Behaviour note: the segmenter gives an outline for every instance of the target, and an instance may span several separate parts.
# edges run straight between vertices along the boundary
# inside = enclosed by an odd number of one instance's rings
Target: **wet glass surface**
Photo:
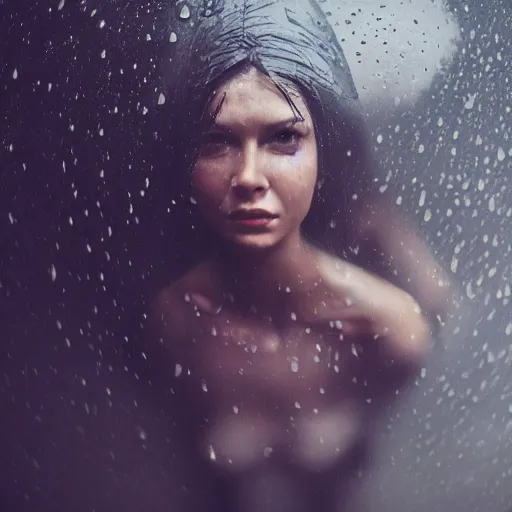
[[[60,0],[35,4],[0,1],[0,212],[1,442],[0,503],[5,510],[201,510],[212,507],[222,487],[194,457],[195,437],[183,434],[182,412],[189,409],[182,385],[187,369],[182,360],[168,361],[164,348],[146,335],[154,297],[202,253],[192,255],[181,248],[197,236],[184,220],[172,179],[178,180],[177,152],[168,134],[182,126],[173,123],[174,99],[171,85],[199,21],[221,15],[221,2],[105,2]],[[509,185],[512,153],[510,76],[512,7],[504,0],[482,6],[476,1],[361,2],[320,2],[342,47],[366,112],[376,173],[377,219],[387,201],[411,219],[411,224],[452,282],[449,299],[437,298],[410,277],[428,266],[394,252],[401,240],[388,238],[398,276],[385,265],[381,270],[414,295],[422,293],[434,320],[439,310],[434,346],[409,386],[376,425],[371,464],[347,510],[479,510],[506,512],[512,506],[511,471],[512,400],[510,378],[512,319],[510,303],[511,284],[512,204]],[[336,475],[314,475],[320,487],[336,488]],[[190,407],[189,434],[201,420]],[[201,394],[214,393],[214,382],[205,381]],[[300,363],[291,358],[291,373],[299,373]],[[396,232],[405,232],[395,217]],[[257,422],[250,418],[248,433]]]

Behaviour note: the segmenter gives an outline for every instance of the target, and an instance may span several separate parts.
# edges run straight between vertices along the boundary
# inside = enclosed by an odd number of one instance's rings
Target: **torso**
[[[283,451],[297,463],[313,470],[320,470],[333,464],[352,448],[364,433],[365,420],[369,407],[363,374],[364,358],[355,342],[345,336],[335,318],[311,324],[302,323],[292,315],[287,326],[277,329],[272,322],[254,312],[241,315],[227,295],[222,295],[222,300],[211,301],[196,292],[190,282],[190,293],[187,285],[180,287],[181,297],[173,297],[183,304],[180,316],[186,324],[185,335],[175,354],[178,363],[175,374],[177,379],[186,379],[193,403],[200,404],[206,420],[202,431],[201,448],[204,455],[214,463],[225,469],[240,470],[259,463]]]

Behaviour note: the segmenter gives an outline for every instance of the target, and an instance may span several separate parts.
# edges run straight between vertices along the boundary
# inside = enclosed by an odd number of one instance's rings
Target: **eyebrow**
[[[265,124],[265,129],[273,130],[285,127],[290,125],[294,125],[298,123],[302,123],[306,120],[302,119],[298,119],[297,117],[291,117],[289,118]],[[229,131],[232,127],[232,125],[228,123],[224,123],[220,122],[216,119],[212,123],[211,127]]]

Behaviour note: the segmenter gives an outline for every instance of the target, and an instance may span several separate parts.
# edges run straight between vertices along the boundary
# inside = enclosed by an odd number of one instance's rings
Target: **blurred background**
[[[183,235],[173,215],[173,201],[162,175],[174,172],[158,134],[165,105],[163,66],[169,73],[178,56],[173,53],[172,38],[181,28],[169,26],[168,9],[182,9],[181,1],[60,0],[23,2],[1,0],[0,5],[0,429],[0,509],[8,511],[204,510],[212,490],[205,484],[173,426],[174,396],[159,379],[158,356],[142,337],[149,297],[178,272],[183,263],[176,240]],[[511,293],[512,195],[512,86],[512,6],[508,0],[472,1],[395,0],[386,2],[329,0],[321,3],[342,44],[367,111],[382,193],[391,193],[397,206],[411,216],[419,231],[455,283],[454,309],[441,333],[440,341],[407,398],[390,414],[380,430],[376,467],[353,502],[353,511],[466,511],[506,512],[512,508],[512,322]],[[194,13],[179,23],[194,23]]]

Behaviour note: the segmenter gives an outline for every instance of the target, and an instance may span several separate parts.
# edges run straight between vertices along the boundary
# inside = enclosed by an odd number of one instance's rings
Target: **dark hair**
[[[355,241],[357,220],[362,202],[372,183],[369,167],[369,144],[362,112],[347,63],[325,16],[313,0],[298,0],[291,8],[285,0],[272,1],[242,8],[227,0],[218,0],[212,8],[217,17],[198,14],[195,25],[180,33],[182,49],[176,52],[179,62],[173,66],[172,75],[167,77],[172,111],[169,137],[174,171],[169,177],[173,183],[168,185],[177,192],[175,199],[185,205],[194,228],[188,227],[188,240],[192,240],[191,232],[197,233],[204,243],[211,243],[201,225],[190,202],[190,174],[197,157],[197,145],[204,115],[219,85],[250,67],[255,67],[272,79],[285,95],[284,85],[291,83],[299,90],[310,110],[315,128],[318,147],[318,186],[311,208],[302,226],[305,236],[329,250],[350,259],[350,246]]]

